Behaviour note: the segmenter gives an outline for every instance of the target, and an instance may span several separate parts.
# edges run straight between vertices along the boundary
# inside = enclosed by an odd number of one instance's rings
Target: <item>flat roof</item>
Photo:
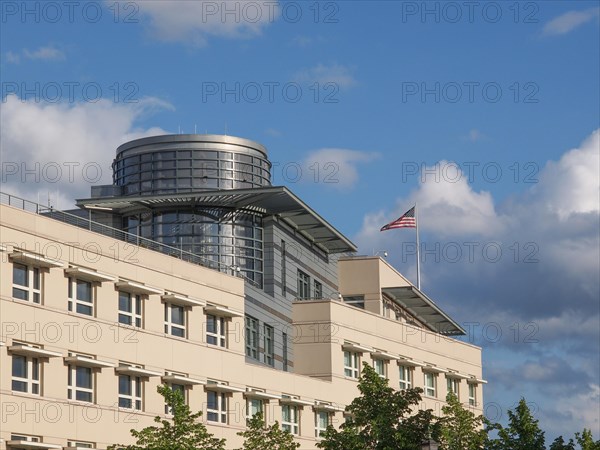
[[[200,191],[187,193],[158,195],[106,197],[83,199],[78,199],[76,205],[82,208],[124,214],[168,207],[220,207],[260,214],[266,216],[272,215],[278,216],[310,241],[319,246],[328,253],[355,252],[358,248],[348,239],[287,188],[283,186],[272,186],[270,187],[229,190]]]
[[[421,321],[431,330],[440,334],[450,336],[459,336],[466,335],[466,331],[436,305],[434,301],[414,286],[387,287],[382,287],[382,292],[408,311]]]

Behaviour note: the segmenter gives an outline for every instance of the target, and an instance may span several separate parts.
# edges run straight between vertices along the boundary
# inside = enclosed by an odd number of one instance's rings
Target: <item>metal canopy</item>
[[[232,190],[201,191],[190,193],[147,196],[129,196],[83,199],[77,200],[77,206],[87,209],[106,211],[111,211],[121,214],[171,207],[220,207],[260,214],[266,216],[273,215],[278,216],[311,241],[320,246],[329,253],[352,252],[357,251],[357,247],[288,189],[282,186]]]
[[[466,334],[465,330],[440,309],[430,298],[413,286],[403,286],[399,287],[386,287],[382,288],[382,292],[398,304],[407,310],[426,325],[429,329],[440,334],[450,336],[460,336]]]

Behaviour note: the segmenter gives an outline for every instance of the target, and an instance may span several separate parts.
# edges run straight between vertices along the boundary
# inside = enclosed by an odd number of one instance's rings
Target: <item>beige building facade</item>
[[[228,448],[240,448],[242,441],[237,433],[245,429],[246,416],[262,409],[269,424],[278,421],[294,434],[302,449],[314,449],[320,431],[330,423],[338,426],[344,419],[344,409],[358,393],[356,386],[362,361],[370,364],[396,388],[421,387],[424,391],[422,408],[431,408],[439,414],[448,390],[456,391],[461,401],[479,415],[482,411],[483,384],[480,348],[455,339],[461,328],[383,259],[376,257],[341,257],[337,263],[339,296],[291,300],[291,323],[279,331],[294,343],[293,371],[247,361],[248,334],[255,332],[245,317],[245,284],[243,279],[12,206],[0,205],[0,394],[1,398],[0,449],[104,448],[113,443],[133,443],[129,431],[151,425],[155,416],[170,417],[156,389],[162,382],[182,391],[192,411],[203,410],[202,418],[213,435],[227,439]],[[269,347],[268,335],[262,337],[261,348]]]

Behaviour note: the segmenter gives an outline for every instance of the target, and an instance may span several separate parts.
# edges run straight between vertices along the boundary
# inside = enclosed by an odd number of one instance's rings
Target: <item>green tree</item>
[[[208,432],[205,425],[197,420],[202,416],[201,412],[192,414],[188,405],[186,405],[182,393],[173,391],[168,385],[162,385],[157,388],[160,395],[164,397],[166,403],[170,408],[173,416],[171,420],[163,419],[157,415],[154,420],[158,425],[147,427],[139,431],[132,429],[131,434],[136,440],[136,444],[127,446],[119,444],[110,446],[109,449],[116,450],[225,450],[225,440],[216,438]]]
[[[582,433],[576,433],[575,437],[577,442],[581,447],[582,450],[600,450],[600,441],[594,441],[592,434],[590,430],[584,429]]]
[[[565,443],[564,438],[560,436],[554,440],[549,449],[550,450],[575,450],[575,445],[572,439],[569,439],[569,443]]]
[[[363,363],[363,370],[357,386],[361,395],[353,400],[346,410],[352,415],[346,423],[342,424],[339,431],[330,426],[322,436],[322,440],[317,443],[317,447],[326,450],[412,450],[420,448],[422,441],[430,436],[435,436],[437,431],[433,415],[431,410],[420,410],[413,414],[420,402],[422,390],[418,388],[401,391],[397,391],[388,386],[388,380],[380,377],[369,364]]]
[[[487,448],[495,450],[545,450],[545,441],[544,432],[540,430],[537,420],[533,416],[524,398],[521,398],[516,408],[508,411],[509,421],[508,428],[504,428],[500,425],[496,424],[489,426],[488,429],[498,429],[498,439],[490,442]]]
[[[294,442],[293,435],[286,430],[281,429],[277,421],[268,428],[263,419],[262,413],[256,413],[248,422],[248,427],[246,431],[236,433],[244,438],[244,443],[241,450],[262,450],[266,449],[273,450],[294,450],[300,447],[300,444]]]
[[[484,420],[483,416],[477,416],[462,405],[454,393],[449,393],[446,400],[448,404],[442,407],[444,417],[439,421],[440,428],[438,440],[442,449],[447,450],[479,450],[484,449],[488,439],[487,433],[483,428]]]

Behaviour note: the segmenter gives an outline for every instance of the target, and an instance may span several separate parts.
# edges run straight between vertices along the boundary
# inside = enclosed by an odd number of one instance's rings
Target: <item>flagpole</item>
[[[420,247],[419,232],[419,228],[418,211],[417,204],[415,201],[415,215],[416,243],[417,249],[416,253],[417,263],[417,287],[420,291],[421,288],[420,283]]]

